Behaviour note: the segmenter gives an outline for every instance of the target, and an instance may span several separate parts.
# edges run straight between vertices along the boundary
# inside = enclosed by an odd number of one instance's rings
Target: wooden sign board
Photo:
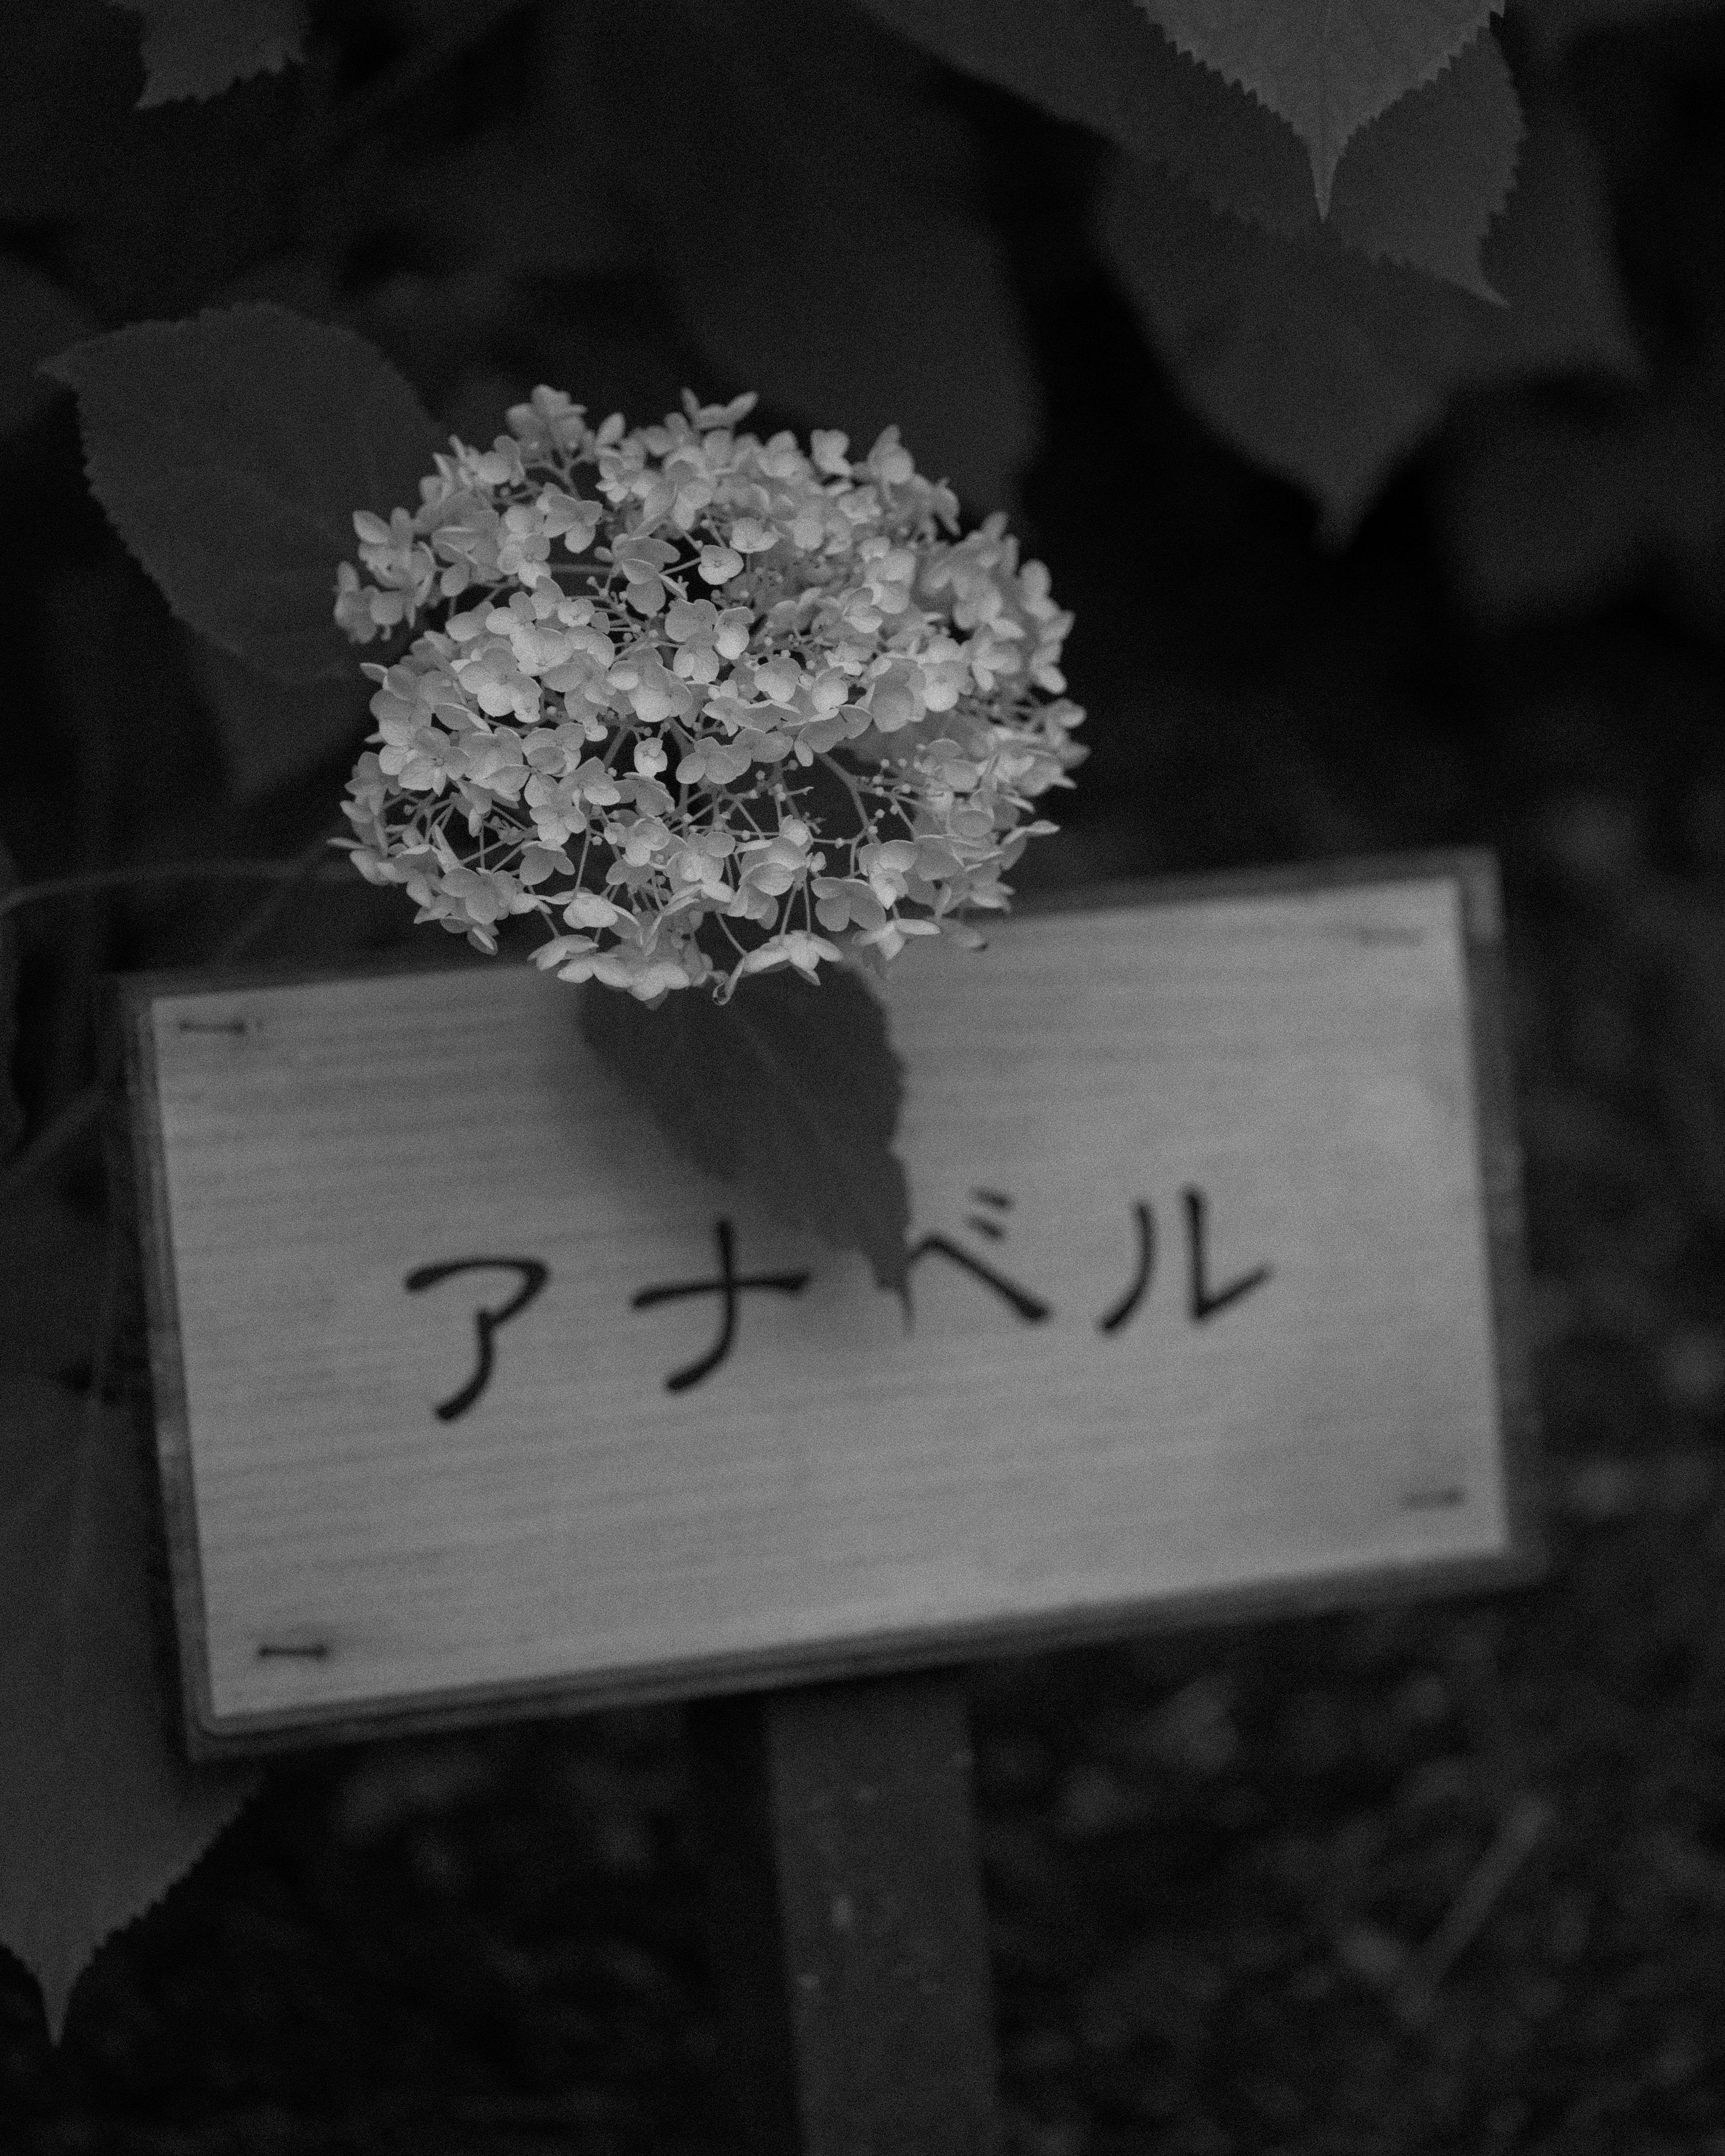
[[[914,1325],[865,1269],[684,1163],[582,1044],[570,990],[531,968],[484,961],[407,971],[131,977],[121,982],[160,1466],[187,1747],[195,1758],[936,1665],[1190,1620],[1497,1584],[1538,1569],[1529,1482],[1531,1397],[1520,1329],[1520,1165],[1509,1110],[1497,875],[1490,855],[1471,852],[1111,889],[1077,903],[1020,906],[978,955],[943,942],[907,949],[885,992],[908,1083],[898,1145],[912,1190]]]

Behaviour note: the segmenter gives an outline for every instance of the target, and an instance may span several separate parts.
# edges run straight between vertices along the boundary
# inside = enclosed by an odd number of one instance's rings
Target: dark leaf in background
[[[1318,208],[1327,210],[1337,166],[1352,136],[1404,95],[1431,81],[1485,26],[1502,0],[1276,0],[1275,5],[1241,7],[1236,0],[1137,0],[1178,49],[1209,66],[1287,121],[1307,149]]]
[[[145,1912],[186,1871],[254,1791],[255,1770],[188,1764],[169,1739],[158,1691],[147,1582],[145,1473],[124,1414],[47,1378],[0,1375],[0,1693],[7,1709],[0,1738],[0,1943],[20,1957],[41,1986],[50,2034],[58,2042],[73,1985],[93,1953],[111,1933]]]
[[[871,12],[911,41],[1057,115],[1098,131],[1141,160],[1163,167],[1212,204],[1283,235],[1312,235],[1321,228],[1307,161],[1292,131],[1267,108],[1179,52],[1124,0],[865,0]],[[1397,260],[1480,291],[1479,245],[1512,186],[1521,126],[1518,103],[1495,39],[1477,37],[1433,83],[1400,99],[1358,134],[1336,173],[1327,230],[1372,259]]]
[[[568,80],[588,108],[565,113],[567,125],[611,129],[607,155],[637,197],[654,261],[669,282],[690,336],[734,388],[750,388],[812,424],[845,429],[864,450],[883,426],[896,423],[919,467],[982,511],[1006,503],[1037,442],[1040,401],[1004,246],[982,213],[977,146],[963,121],[934,105],[927,64],[837,0],[809,0],[788,43],[775,0],[732,0],[718,39],[699,0],[613,0],[600,10],[562,10]],[[651,95],[594,102],[588,85],[640,79]]]
[[[206,312],[184,323],[139,323],[64,352],[47,370],[78,391],[90,485],[126,543],[163,590],[176,614],[233,655],[280,680],[319,680],[357,665],[357,654],[332,623],[336,565],[355,553],[352,511],[413,506],[440,439],[412,388],[376,350],[351,331],[311,322],[272,305]]]
[[[1338,541],[1353,528],[1395,463],[1437,424],[1454,390],[1466,382],[1575,372],[1634,372],[1639,359],[1625,316],[1593,150],[1576,128],[1560,116],[1538,116],[1527,141],[1521,183],[1484,254],[1486,273],[1510,304],[1497,308],[1394,267],[1369,268],[1337,249],[1277,240],[1200,208],[1179,191],[1122,159],[1098,208],[1098,237],[1106,258],[1194,406],[1242,454],[1300,484],[1318,501],[1329,536]]]
[[[891,1149],[903,1097],[903,1075],[880,1004],[853,973],[829,970],[816,988],[785,972],[745,978],[722,1008],[701,990],[680,992],[652,1011],[626,993],[590,983],[580,991],[583,1037],[686,1158],[707,1173],[738,1182],[784,1222],[867,1255],[877,1286],[906,1294],[909,1198],[904,1168]]]
[[[1521,105],[1500,47],[1490,33],[1482,33],[1430,83],[1399,101],[1356,135],[1337,177],[1329,221],[1336,236],[1373,259],[1418,268],[1490,302],[1502,300],[1482,267],[1481,249],[1488,232],[1511,198],[1525,131]]]
[[[110,0],[110,3],[143,18],[141,50],[146,70],[146,85],[138,102],[143,110],[181,98],[208,99],[259,73],[280,71],[289,61],[300,59],[307,23],[305,0]]]

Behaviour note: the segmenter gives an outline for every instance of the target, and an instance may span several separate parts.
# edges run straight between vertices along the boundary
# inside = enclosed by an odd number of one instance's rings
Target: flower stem
[[[859,819],[859,836],[865,836],[873,829],[873,824],[860,788],[852,775],[826,751],[816,751],[817,760],[839,779],[850,793]]]

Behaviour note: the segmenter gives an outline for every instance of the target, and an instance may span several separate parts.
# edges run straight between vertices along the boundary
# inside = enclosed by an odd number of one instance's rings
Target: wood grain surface
[[[1527,1468],[1532,1409],[1520,1332],[1520,1188],[1502,1025],[1501,912],[1491,857],[1471,853],[1111,891],[1002,921],[984,953],[914,945],[895,965],[886,1000],[909,1081],[900,1142],[913,1195],[915,1325],[870,1285],[864,1260],[783,1228],[737,1189],[689,1169],[583,1048],[570,989],[530,968],[490,963],[324,976],[133,977],[122,990],[161,1477],[177,1609],[184,1739],[195,1757],[946,1662],[1185,1619],[1507,1581],[1538,1564]],[[718,1342],[721,1222],[739,1275],[782,1281],[737,1291],[729,1352],[698,1380],[669,1389]]]

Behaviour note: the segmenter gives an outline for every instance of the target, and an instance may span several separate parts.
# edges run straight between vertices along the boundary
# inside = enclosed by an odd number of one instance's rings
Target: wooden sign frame
[[[1040,1650],[1150,1630],[1506,1586],[1538,1575],[1545,1560],[1538,1521],[1536,1422],[1524,1315],[1524,1231],[1506,1023],[1502,907],[1496,860],[1481,850],[1459,850],[1127,883],[1019,901],[1019,916],[1311,894],[1430,881],[1454,886],[1463,976],[1480,1209],[1500,1433],[1505,1538],[1491,1553],[1353,1570],[1322,1578],[1201,1588],[1146,1600],[939,1626],[927,1632],[735,1656],[704,1665],[634,1671],[620,1682],[591,1678],[489,1685],[482,1694],[418,1695],[411,1704],[219,1724],[213,1716],[192,1455],[151,1010],[157,999],[442,970],[399,957],[321,968],[268,968],[117,977],[110,1015],[122,1034],[128,1119],[119,1164],[131,1192],[141,1264],[137,1288],[151,1368],[163,1559],[175,1605],[172,1681],[185,1748],[193,1758],[252,1756],[305,1746],[439,1731],[511,1717],[572,1712],[628,1702],[689,1698],[946,1666],[980,1656]],[[456,952],[460,964],[497,965]],[[426,955],[447,961],[447,944]]]

